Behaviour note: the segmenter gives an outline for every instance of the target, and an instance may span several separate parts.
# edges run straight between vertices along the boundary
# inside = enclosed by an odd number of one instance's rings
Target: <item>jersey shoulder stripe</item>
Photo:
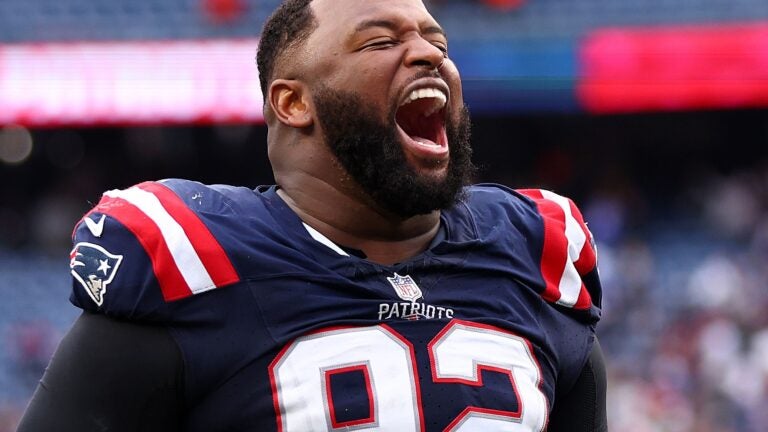
[[[197,214],[168,186],[155,182],[146,182],[124,190],[114,190],[106,192],[99,203],[86,217],[94,213],[106,214],[121,223],[138,239],[151,261],[154,272],[166,301],[173,301],[240,281],[239,277],[232,263],[221,245]]]
[[[589,309],[592,305],[592,298],[582,278],[596,269],[596,253],[592,236],[586,225],[580,212],[572,200],[549,191],[537,189],[523,189],[517,191],[532,200],[535,204],[543,222],[544,230],[544,238],[540,266],[546,286],[543,296],[546,300],[563,306],[578,309]]]

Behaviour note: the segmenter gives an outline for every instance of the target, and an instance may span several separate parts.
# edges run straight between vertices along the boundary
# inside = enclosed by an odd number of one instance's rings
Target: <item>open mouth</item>
[[[445,130],[445,109],[447,97],[443,90],[433,87],[415,89],[407,96],[398,109],[396,115],[396,122],[401,129],[412,141],[421,146],[433,147],[432,151],[439,152],[443,149],[447,150],[447,138]]]

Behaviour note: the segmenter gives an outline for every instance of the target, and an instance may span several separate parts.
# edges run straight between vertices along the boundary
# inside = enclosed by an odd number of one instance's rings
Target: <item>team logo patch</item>
[[[414,302],[423,296],[422,292],[416,283],[409,275],[401,276],[394,272],[394,277],[387,277],[387,279],[394,289],[400,298],[406,301]]]
[[[102,305],[107,285],[111,283],[115,276],[118,268],[123,259],[123,255],[116,255],[109,252],[102,247],[98,245],[86,242],[82,242],[75,245],[70,254],[70,267],[72,276],[82,285],[91,299],[98,305]]]
[[[404,301],[398,302],[379,303],[378,316],[379,321],[394,319],[418,320],[422,318],[429,319],[451,319],[455,312],[451,308],[424,303],[423,294],[421,290],[414,280],[408,275],[402,276],[395,273],[393,277],[387,277],[388,281],[394,289],[399,298]]]

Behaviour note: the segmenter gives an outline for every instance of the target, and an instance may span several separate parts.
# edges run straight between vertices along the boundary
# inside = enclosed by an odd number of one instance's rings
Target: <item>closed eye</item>
[[[433,42],[432,44],[441,51],[444,55],[446,58],[448,55],[448,49],[446,45],[442,43],[438,42]]]
[[[393,46],[397,44],[397,41],[388,39],[386,40],[380,40],[369,43],[363,46],[362,49],[382,49],[387,48]]]

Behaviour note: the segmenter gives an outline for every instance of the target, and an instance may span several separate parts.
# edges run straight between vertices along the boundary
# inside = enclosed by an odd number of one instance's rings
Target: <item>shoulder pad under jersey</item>
[[[199,214],[207,210],[216,211],[228,207],[225,196],[211,187],[195,182],[178,180],[147,182],[122,190],[113,190],[104,193],[100,202],[82,218],[75,228],[73,235],[74,246],[70,254],[70,267],[73,280],[72,302],[79,307],[124,316],[149,315],[164,308],[166,303],[237,282],[240,278],[226,252]],[[189,205],[201,196],[206,196],[205,209],[194,209]]]
[[[597,256],[596,245],[579,209],[572,200],[547,190],[537,189],[521,189],[516,192],[529,199],[540,217],[543,230],[540,255],[540,270],[545,283],[545,289],[542,295],[547,301],[566,307],[580,310],[599,309],[602,294],[597,267]]]

